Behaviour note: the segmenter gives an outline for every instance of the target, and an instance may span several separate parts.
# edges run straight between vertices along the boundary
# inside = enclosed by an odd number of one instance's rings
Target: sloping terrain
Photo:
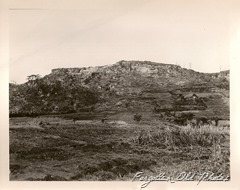
[[[202,73],[180,67],[176,65],[157,63],[145,61],[120,61],[115,64],[105,66],[82,68],[67,68],[53,69],[51,74],[42,77],[32,76],[27,83],[19,85],[10,84],[10,115],[21,115],[81,112],[86,111],[97,112],[105,110],[126,111],[126,110],[151,112],[158,111],[194,111],[197,115],[202,116],[206,115],[211,116],[217,116],[224,119],[229,119],[229,71],[225,71],[218,73]]]
[[[38,181],[113,180],[131,180],[136,173],[142,171],[147,175],[156,175],[161,171],[174,178],[182,171],[196,173],[196,179],[203,172],[212,172],[217,175],[223,175],[230,180],[230,159],[229,96],[229,70],[218,73],[201,73],[174,65],[149,62],[131,61],[121,61],[112,65],[98,67],[80,68],[67,68],[53,69],[51,74],[41,77],[37,75],[28,76],[28,82],[18,85],[10,83],[10,180]]]

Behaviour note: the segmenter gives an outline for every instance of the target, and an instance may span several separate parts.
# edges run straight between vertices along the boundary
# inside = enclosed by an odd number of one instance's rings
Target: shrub
[[[138,121],[137,122],[141,121],[142,117],[142,115],[140,114],[134,114],[134,121]]]
[[[187,125],[189,121],[190,121],[194,118],[194,114],[192,113],[182,113],[178,118],[177,116],[174,120],[174,123],[178,125]]]

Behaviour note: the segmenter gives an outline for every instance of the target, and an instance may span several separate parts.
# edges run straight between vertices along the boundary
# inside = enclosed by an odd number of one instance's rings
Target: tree
[[[37,84],[39,80],[41,77],[39,74],[35,74],[27,76],[27,78],[29,86],[31,86],[31,88],[35,88],[33,87],[37,86]]]
[[[35,74],[27,76],[27,80],[30,82],[31,81],[35,81],[41,78],[42,77],[38,74]]]

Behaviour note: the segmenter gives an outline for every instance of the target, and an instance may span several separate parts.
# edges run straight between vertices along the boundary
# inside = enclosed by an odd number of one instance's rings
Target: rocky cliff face
[[[229,71],[222,71],[218,73],[203,73],[197,72],[193,70],[183,68],[177,65],[168,64],[151,62],[149,61],[128,61],[122,60],[112,65],[100,66],[93,67],[73,68],[62,68],[52,69],[52,73],[55,74],[64,74],[69,73],[73,74],[88,75],[97,72],[106,73],[110,73],[114,72],[115,74],[120,73],[131,73],[136,72],[136,73],[149,75],[156,76],[185,76],[202,75],[206,75],[212,77],[229,77]]]
[[[30,91],[31,81],[19,86],[10,87],[10,110],[17,107],[21,110],[19,99],[15,92],[21,96],[30,96],[43,97],[39,101],[45,102],[45,110],[53,111],[57,112],[57,107],[63,109],[61,105],[64,102],[68,102],[65,109],[70,109],[69,106],[73,108],[72,110],[81,111],[80,107],[83,108],[90,107],[96,111],[109,109],[122,110],[126,109],[152,111],[158,107],[176,109],[179,94],[184,97],[196,93],[203,99],[198,102],[205,101],[204,105],[211,105],[209,113],[213,107],[215,112],[219,110],[219,106],[216,106],[217,102],[227,117],[229,114],[228,104],[229,84],[229,71],[217,73],[202,73],[180,67],[176,65],[157,63],[146,61],[123,61],[116,62],[116,64],[96,67],[80,68],[65,68],[53,69],[51,73],[38,80],[39,83],[37,87],[40,91],[34,93]],[[189,110],[193,109],[198,110],[203,110],[203,105],[189,105],[189,100],[184,102],[182,99],[182,109]],[[28,95],[18,91],[22,88],[28,89]],[[25,110],[34,108],[34,102],[30,108],[25,108]],[[52,91],[58,91],[57,94],[51,94]],[[57,102],[55,99],[63,100],[63,102]],[[61,94],[56,88],[62,89]],[[25,100],[27,105],[29,100]],[[213,96],[212,100],[208,97]],[[51,102],[55,102],[53,105]]]

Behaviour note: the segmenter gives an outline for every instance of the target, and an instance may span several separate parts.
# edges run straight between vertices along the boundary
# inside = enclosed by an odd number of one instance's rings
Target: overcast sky
[[[216,72],[222,69],[229,69],[229,44],[230,40],[229,31],[229,5],[227,0],[203,0],[199,1],[187,0],[88,0],[64,0],[60,1],[52,0],[35,1],[26,0],[24,4],[23,0],[14,2],[9,10],[10,26],[10,79],[20,83],[25,82],[28,75],[35,74],[44,75],[50,73],[52,68],[73,67],[81,67],[113,64],[118,61],[123,60],[137,60],[176,64],[188,68],[190,63],[193,70],[205,72]]]

